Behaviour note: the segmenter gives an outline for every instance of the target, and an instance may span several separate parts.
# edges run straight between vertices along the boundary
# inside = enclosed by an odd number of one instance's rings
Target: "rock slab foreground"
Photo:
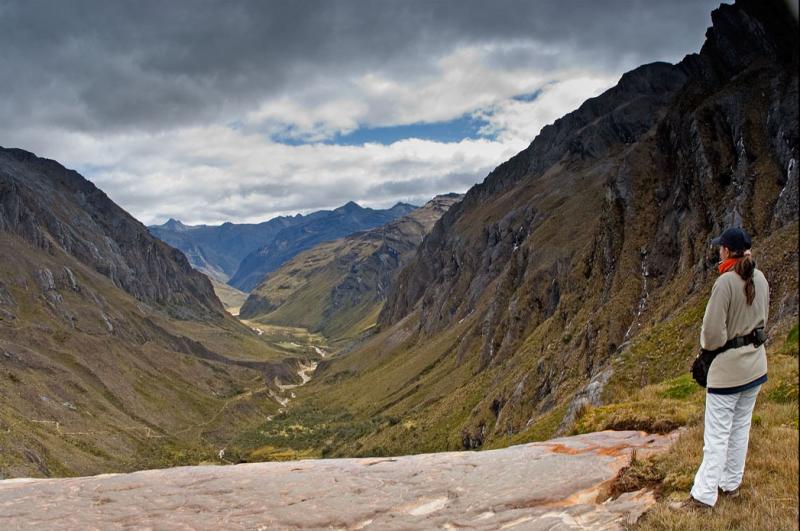
[[[193,466],[86,477],[55,479],[16,479],[0,481],[0,529],[159,529],[234,530],[335,529],[339,530],[446,529],[450,528],[535,530],[576,529],[618,529],[635,520],[655,502],[652,493],[638,490],[604,502],[597,499],[628,463],[634,449],[639,457],[668,449],[678,434],[654,435],[633,431],[606,431],[479,452],[450,452],[383,458],[324,459],[217,466]]]

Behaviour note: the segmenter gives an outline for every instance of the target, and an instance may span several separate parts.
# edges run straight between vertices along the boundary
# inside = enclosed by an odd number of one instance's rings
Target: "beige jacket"
[[[769,304],[769,286],[762,272],[755,268],[753,276],[755,288],[755,297],[751,306],[747,304],[744,288],[745,282],[735,271],[731,270],[720,275],[715,283],[705,311],[700,337],[701,347],[707,350],[713,350],[719,348],[732,338],[749,334],[753,329],[766,326]],[[740,386],[754,381],[767,373],[767,361],[764,344],[757,348],[751,344],[722,352],[716,356],[709,370],[708,377],[708,388],[720,389]]]

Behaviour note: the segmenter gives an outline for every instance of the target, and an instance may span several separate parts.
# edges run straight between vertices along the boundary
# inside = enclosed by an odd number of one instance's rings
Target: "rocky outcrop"
[[[608,486],[629,462],[633,450],[640,457],[666,450],[676,438],[635,432],[603,432],[490,451],[409,455],[395,458],[332,459],[217,466],[194,466],[117,475],[51,480],[0,480],[0,519],[6,529],[40,528],[67,529],[106,527],[112,522],[125,527],[148,527],[210,529],[430,529],[465,527],[472,529],[579,529],[620,530],[633,523],[655,502],[653,494],[644,490],[625,493],[615,499],[608,498]]]
[[[0,230],[14,235],[52,255],[62,251],[107,277],[116,285],[143,302],[161,307],[176,317],[189,318],[218,319],[223,310],[207,278],[192,269],[183,254],[150,235],[144,226],[115,204],[89,181],[54,161],[40,158],[23,150],[0,148]],[[38,278],[49,287],[42,288],[55,297],[51,288],[53,273],[42,269]],[[65,273],[70,279],[68,283],[74,282],[72,275]]]
[[[386,299],[387,294],[399,271],[408,263],[424,236],[441,216],[463,197],[457,194],[441,195],[409,214],[382,226],[319,245],[294,257],[273,273],[252,292],[241,309],[240,316],[247,318],[256,318],[269,323],[306,327],[315,332],[321,332],[330,338],[356,334],[354,327],[361,329],[374,323],[374,316]],[[372,323],[364,323],[372,315]]]
[[[267,274],[277,269],[287,261],[303,251],[309,249],[322,242],[332,241],[351,234],[380,226],[409,213],[417,207],[400,203],[389,209],[377,210],[361,207],[352,201],[332,211],[320,211],[310,215],[300,223],[286,228],[277,233],[269,243],[247,255],[241,262],[237,270],[228,283],[243,291],[249,292],[265,279]]]

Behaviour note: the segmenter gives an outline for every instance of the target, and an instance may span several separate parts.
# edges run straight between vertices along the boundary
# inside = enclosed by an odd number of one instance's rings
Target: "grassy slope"
[[[216,280],[210,275],[208,275],[212,283],[215,293],[220,300],[227,311],[233,315],[237,315],[240,308],[246,299],[247,298],[247,294],[233,287]]]
[[[58,251],[49,256],[10,236],[0,242],[4,258],[0,263],[0,279],[17,304],[10,308],[17,318],[0,320],[0,452],[0,476],[38,476],[86,474],[211,461],[230,436],[230,430],[249,429],[278,408],[266,395],[261,372],[228,362],[203,359],[175,343],[173,337],[190,336],[216,352],[258,361],[285,357],[285,352],[271,352],[257,335],[231,318],[218,323],[175,321],[131,298],[103,277]],[[52,307],[45,303],[36,278],[37,270],[45,267],[58,274],[66,264],[74,273],[81,291],[59,288],[63,303]],[[101,314],[107,316],[115,331],[108,331]],[[75,315],[71,324],[66,314]]]
[[[375,303],[366,302],[366,308],[355,308],[348,312],[338,312],[336,317],[328,323],[324,315],[325,309],[330,306],[331,291],[346,277],[352,264],[364,259],[377,249],[380,244],[379,240],[362,240],[348,238],[321,244],[300,254],[271,275],[257,290],[268,294],[269,300],[278,307],[274,311],[256,318],[257,322],[285,326],[296,326],[323,331],[328,338],[352,338],[362,331],[359,327],[364,315],[374,314]]]

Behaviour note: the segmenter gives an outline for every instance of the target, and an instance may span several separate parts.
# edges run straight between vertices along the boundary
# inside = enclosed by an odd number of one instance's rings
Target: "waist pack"
[[[748,344],[752,344],[757,347],[766,342],[766,335],[763,328],[757,328],[747,335],[734,338],[728,341],[720,348],[713,350],[700,349],[700,352],[694,361],[691,370],[692,377],[697,383],[703,387],[707,387],[707,377],[711,364],[717,355],[727,350],[744,346]]]

